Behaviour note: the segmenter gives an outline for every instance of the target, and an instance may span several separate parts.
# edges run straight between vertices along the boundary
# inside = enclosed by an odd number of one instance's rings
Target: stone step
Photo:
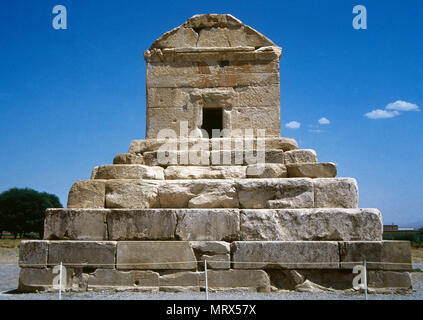
[[[261,241],[237,241],[232,243],[231,247],[233,267],[235,269],[336,269],[351,269],[356,265],[366,261],[368,270],[412,270],[411,249],[409,241],[363,241],[359,242],[351,241],[342,242],[328,241],[269,241],[265,242]]]
[[[265,163],[245,166],[241,165],[237,166],[176,166],[172,165],[164,168],[157,166],[148,166],[140,164],[125,164],[103,165],[94,168],[91,175],[91,179],[101,180],[122,179],[167,180],[196,179],[232,179],[236,178],[240,179],[251,178],[278,178],[297,177],[320,178],[332,178],[336,176],[337,172],[336,166],[332,163],[302,163],[285,165],[278,163]]]
[[[221,150],[237,150],[247,148],[245,149],[260,150],[278,150],[289,151],[298,149],[298,145],[295,139],[279,137],[254,138],[252,139],[247,137],[243,138],[224,138],[202,139],[189,139],[185,138],[179,139],[154,139],[136,140],[132,141],[128,151],[131,154],[143,154],[146,152],[158,151],[165,143],[169,146],[174,146],[168,150],[185,150],[190,149],[194,146],[200,144],[210,151],[218,149]]]
[[[134,270],[102,269],[98,268],[93,271],[68,267],[66,276],[66,280],[62,285],[63,290],[75,292],[95,291],[116,291],[156,293],[161,292],[171,292],[204,291],[205,287],[205,271],[175,270]],[[221,291],[223,290],[257,292],[270,292],[271,288],[269,275],[263,270],[213,270],[208,269],[207,275],[208,289],[213,292],[215,290]],[[53,268],[49,267],[44,269],[34,268],[22,268],[19,277],[19,291],[28,293],[44,291],[53,292],[59,290],[53,287],[53,281],[57,276],[57,272],[53,272]]]
[[[259,270],[251,269],[243,270],[239,269],[219,270],[207,269],[208,291],[263,292],[281,292],[286,293],[287,290],[312,293],[331,292],[335,290],[343,290],[349,293],[357,291],[353,287],[353,280],[357,275],[348,270],[334,269],[275,269]],[[205,291],[205,271],[166,270],[135,270],[99,269],[91,270],[67,267],[66,272],[66,280],[62,285],[62,290],[76,292],[91,292],[118,291],[150,293],[169,292],[196,292]],[[368,288],[368,293],[393,294],[402,294],[412,292],[412,286],[410,273],[402,271],[368,270],[367,274]],[[58,288],[53,286],[53,280],[57,278],[57,271],[50,267],[41,269],[37,268],[20,268],[18,292],[37,293],[41,291],[57,292]]]
[[[288,175],[290,177],[299,177],[320,178],[331,178],[336,177],[337,173],[337,169],[335,163],[298,163],[294,164],[286,164]]]
[[[91,179],[107,179],[105,180],[114,179],[134,179],[157,180],[164,180],[164,172],[163,168],[159,167],[154,167],[138,164],[115,164],[113,165],[103,165],[95,167],[91,175]]]
[[[144,164],[144,160],[142,155],[139,154],[123,153],[115,156],[113,160],[113,164]]]
[[[47,209],[46,216],[44,234],[46,240],[159,240],[233,241],[242,239],[248,241],[311,241],[315,240],[328,241],[382,241],[382,221],[380,212],[376,209],[347,209],[338,208],[334,209],[181,209]]]
[[[66,290],[80,291],[113,289],[122,290],[184,291],[199,290],[205,286],[204,261],[207,260],[208,270],[208,283],[211,289],[236,289],[269,292],[272,286],[277,289],[302,290],[306,287],[323,289],[327,287],[341,289],[351,289],[353,276],[352,268],[366,260],[368,268],[368,282],[370,287],[385,289],[392,288],[406,290],[412,289],[408,272],[411,268],[410,242],[398,241],[352,242],[318,241],[271,242],[253,241],[239,241],[231,243],[215,241],[44,241],[32,241],[22,240],[20,248],[19,262],[21,270],[19,278],[19,291],[32,292],[43,290],[53,290],[53,280],[58,276],[54,267],[62,263],[66,274],[63,285]]]
[[[247,167],[245,166],[212,166],[208,167],[198,166],[168,166],[164,171],[164,175],[166,180],[193,179],[224,179],[245,178],[247,177],[246,173]]]
[[[315,150],[309,149],[300,149],[296,150],[293,150],[284,152],[284,160],[285,164],[289,164],[306,163],[313,163],[317,162],[317,155]]]
[[[366,261],[368,270],[411,270],[411,249],[409,241],[344,241],[340,242],[334,241],[235,241],[231,243],[219,241],[75,241],[23,240],[20,247],[19,264],[20,268],[42,268],[51,267],[62,263],[66,266],[77,268],[90,268],[132,270],[190,270],[195,271],[204,260],[204,255],[208,256],[208,261],[213,262],[214,256],[218,256],[217,263],[223,261],[221,257],[226,255],[227,261],[233,264],[233,269],[349,269]],[[216,268],[221,270],[221,265]]]
[[[286,164],[315,163],[317,162],[317,155],[315,151],[310,149],[302,149],[298,150],[284,151],[283,156],[285,165]],[[113,161],[113,164],[145,164],[144,157],[139,153],[125,153],[116,155]],[[146,160],[149,163],[157,164],[157,155],[153,153],[158,150],[153,150],[144,152],[150,157]],[[209,160],[209,164],[215,162],[219,159],[222,164],[224,159],[221,155],[219,158],[216,158],[216,151],[214,154],[214,159]],[[236,163],[236,158],[233,159],[231,154],[231,159],[233,163]],[[179,153],[179,159],[177,154],[176,159],[180,161],[181,158]],[[210,157],[209,152],[206,156]],[[212,148],[207,151],[214,150]],[[189,161],[189,153],[188,155],[188,163]],[[148,152],[153,152],[152,155]],[[278,155],[276,152],[274,154]],[[268,148],[266,149],[273,150]],[[186,159],[186,153],[185,156]]]
[[[102,179],[96,180],[78,181],[71,188],[68,199],[68,208],[223,208],[267,209],[302,208],[358,208],[358,189],[356,180],[352,178],[323,178],[319,179],[301,178],[279,178],[277,179],[226,179],[170,180],[142,180],[138,179],[116,180],[108,180]]]
[[[245,151],[241,150],[237,151],[230,150],[210,151],[206,150],[200,151],[178,151],[174,150],[163,152],[159,151],[145,152],[143,155],[144,163],[149,166],[159,166],[166,167],[171,165],[184,166],[217,166],[221,165],[228,166],[239,166],[260,163],[273,163],[284,164],[284,152],[281,150],[270,150],[256,151]]]
[[[271,149],[263,151],[233,151],[229,150],[211,151],[176,151],[174,150],[166,152],[155,151],[149,152],[145,152],[143,156],[143,162],[149,166],[160,166],[164,167],[173,166],[217,166],[221,165],[226,166],[236,166],[260,164],[286,164],[290,169],[289,174],[293,177],[332,177],[336,176],[336,165],[332,163],[315,163],[312,152],[308,157],[309,150],[301,150],[286,152]]]

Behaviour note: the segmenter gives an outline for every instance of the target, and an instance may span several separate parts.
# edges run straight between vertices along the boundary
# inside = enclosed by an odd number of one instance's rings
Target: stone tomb
[[[49,209],[46,213],[44,241],[22,241],[20,249],[20,267],[19,290],[25,292],[55,289],[53,268],[62,262],[66,270],[65,290],[83,291],[88,290],[180,291],[205,289],[204,263],[208,268],[208,283],[211,290],[242,290],[264,292],[283,290],[313,291],[318,290],[353,290],[353,267],[366,261],[369,287],[374,291],[406,291],[411,289],[410,275],[411,261],[409,242],[382,240],[382,217],[378,209],[358,209],[358,187],[355,179],[338,177],[334,163],[319,163],[315,150],[299,149],[295,140],[280,137],[280,109],[279,66],[281,48],[255,30],[230,15],[207,14],[195,16],[158,39],[144,55],[147,65],[147,122],[146,139],[133,141],[127,153],[116,155],[112,165],[104,165],[94,168],[90,179],[76,182],[70,190],[67,209]]]

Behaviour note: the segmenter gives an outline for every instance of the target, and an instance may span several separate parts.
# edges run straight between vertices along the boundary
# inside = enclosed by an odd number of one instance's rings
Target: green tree
[[[57,196],[53,194],[43,193],[27,188],[23,189],[13,188],[0,194],[0,226],[3,231],[10,231],[15,237],[24,235],[33,232],[37,233],[43,238],[43,234],[45,213],[46,208],[63,208]]]

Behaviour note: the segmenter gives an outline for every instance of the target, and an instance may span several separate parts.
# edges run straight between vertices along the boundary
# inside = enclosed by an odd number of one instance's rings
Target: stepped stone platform
[[[52,268],[62,262],[67,268],[66,289],[75,291],[94,290],[105,290],[162,291],[177,292],[187,290],[201,291],[205,286],[204,263],[207,263],[209,288],[219,290],[231,289],[264,292],[280,290],[300,290],[310,286],[321,290],[326,287],[338,290],[350,290],[354,275],[350,270],[360,261],[368,260],[368,284],[371,289],[382,291],[387,288],[398,290],[407,290],[412,286],[408,272],[411,268],[411,263],[409,243],[401,241],[210,241],[126,241],[121,239],[117,241],[86,241],[62,240],[22,241],[20,255],[21,271],[19,289],[27,292],[51,290],[54,276]]]
[[[333,241],[381,241],[382,223],[380,212],[376,209],[366,209],[320,208],[318,209],[49,209],[46,214],[44,238],[48,240],[90,240],[94,241],[105,240],[196,240],[200,241],[247,240],[282,241],[322,240]]]
[[[358,182],[353,178],[339,177],[335,163],[319,163],[317,153],[310,149],[300,149],[294,139],[280,137],[279,61],[282,50],[268,39],[231,15],[196,15],[162,36],[144,54],[147,64],[147,121],[146,140],[132,140],[128,152],[116,155],[112,165],[102,165],[93,169],[89,180],[79,180],[70,188],[67,209],[47,209],[43,241],[21,241],[19,291],[26,292],[57,290],[57,266],[61,263],[65,271],[63,286],[65,290],[82,291],[115,290],[157,292],[204,291],[206,274],[210,290],[239,290],[263,292],[275,292],[279,290],[317,291],[326,290],[359,290],[353,283],[355,266],[366,263],[369,292],[405,292],[412,290],[409,272],[412,268],[409,241],[382,241],[382,215],[378,209],[359,208]]]

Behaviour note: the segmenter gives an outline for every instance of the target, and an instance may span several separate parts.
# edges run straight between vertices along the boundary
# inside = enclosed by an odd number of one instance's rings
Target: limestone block
[[[267,164],[274,163],[279,164],[283,164],[284,160],[284,152],[281,150],[266,150],[265,155],[265,161]],[[254,162],[252,163],[247,163],[250,164],[254,164]],[[258,161],[257,163],[259,163]]]
[[[352,269],[356,265],[362,264],[367,260],[367,269],[383,269],[382,249],[383,245],[383,241],[375,241],[371,242],[367,241],[358,241],[356,242],[341,242],[339,243],[341,263],[341,268]]]
[[[243,150],[212,150],[210,153],[210,164],[213,166],[224,165],[228,166],[233,165],[231,166],[238,165],[245,165],[247,161],[253,162],[255,159],[255,155],[252,151],[246,154]],[[265,158],[265,151],[258,155],[260,157]]]
[[[166,108],[173,107],[182,107],[190,102],[190,94],[193,90],[190,88],[147,88],[147,102],[148,108],[162,107]],[[158,76],[164,73],[175,72],[173,73],[180,72],[194,72],[194,69],[197,68],[196,63],[187,62],[183,64],[184,68],[175,68],[177,67],[170,68],[168,64],[163,65],[163,63],[153,64],[148,64],[148,68]]]
[[[308,163],[316,163],[317,161],[317,154],[315,150],[309,149],[301,149],[299,150],[294,150],[288,151],[284,154],[285,156],[285,164],[289,164]]]
[[[253,288],[260,292],[270,292],[270,281],[267,273],[262,270],[232,270],[208,270],[208,284],[210,288]]]
[[[191,286],[195,287],[196,286],[200,286],[200,277],[204,277],[202,272],[197,272],[183,271],[181,272],[174,272],[167,274],[161,275],[159,279],[160,288],[161,287],[166,286],[164,287],[183,286],[181,287]]]
[[[383,261],[385,270],[411,270],[412,268],[411,246],[409,241],[383,241],[382,256]]]
[[[132,242],[120,241],[118,242],[117,259],[117,269],[152,269],[157,270],[162,269],[166,270],[173,269],[195,269],[197,265],[194,254],[188,242],[184,241],[142,241]]]
[[[328,241],[378,241],[382,240],[382,221],[380,212],[376,209],[306,209],[242,210],[240,211],[241,227],[241,239],[248,241],[252,240],[275,241],[310,241],[315,240]]]
[[[155,287],[159,286],[159,275],[157,272],[149,271],[121,271],[113,269],[98,269],[88,275],[88,288],[95,287],[128,287],[132,286],[149,287]]]
[[[210,269],[230,269],[230,255],[228,254],[220,254],[218,255],[202,255],[199,260],[202,262],[202,268],[204,265],[205,261],[207,261],[207,268]]]
[[[146,135],[148,139],[156,138],[160,130],[165,129],[169,129],[173,130],[178,135],[180,131],[180,121],[185,121],[188,123],[188,127],[189,131],[194,130],[195,110],[191,104],[187,106],[178,107],[174,107],[170,108],[166,107],[147,108],[146,129]]]
[[[263,151],[272,149],[269,147],[268,149],[267,141],[271,146],[270,142],[274,140],[268,137],[254,138],[253,133],[246,137],[244,136],[237,136],[234,131],[231,131],[232,136],[228,136],[221,138],[214,138],[210,139],[210,150],[216,154],[223,153],[223,155],[219,155],[219,159],[211,159],[211,163],[219,162],[229,162],[233,164],[242,164],[243,162],[242,157],[241,159],[235,158],[239,161],[229,161],[236,155],[240,155],[244,156],[244,153],[249,152],[248,156],[252,157],[256,155],[255,151],[258,150]],[[230,154],[235,151],[234,155]],[[224,154],[225,158],[221,158]],[[273,148],[277,150],[281,149]]]
[[[280,150],[284,151],[297,149],[298,145],[296,141],[292,139],[288,138],[276,137],[256,137],[254,138],[249,136],[245,137],[236,136],[232,136],[232,137],[214,138],[210,141],[210,151],[227,150],[231,150],[233,151],[240,150],[244,151],[259,150],[263,151],[268,150]]]
[[[105,180],[81,180],[73,184],[69,193],[67,207],[70,208],[104,208],[105,198]]]
[[[167,180],[160,188],[159,192],[160,198],[160,205],[164,208],[219,208],[238,208],[238,201],[237,194],[234,182],[231,180]]]
[[[62,262],[64,266],[75,267],[85,267],[96,268],[113,269],[115,265],[116,246],[116,242],[110,241],[49,241],[48,258],[48,263],[50,266],[54,265],[58,265]]]
[[[208,88],[225,87],[248,86],[258,86],[279,85],[279,75],[276,71],[275,73],[251,73],[229,74],[202,74],[180,75],[166,75],[156,76],[152,75],[147,78],[146,81],[147,88]]]
[[[158,189],[159,183],[154,181],[132,180],[109,180],[106,185],[106,208],[154,208],[159,207]]]
[[[337,169],[335,164],[331,163],[302,163],[298,164],[290,164],[286,165],[287,167],[289,177],[299,177],[320,178],[334,178],[337,174]]]
[[[222,27],[220,28],[233,27],[239,27],[243,24],[240,20],[229,14],[196,14],[185,22],[183,25],[186,27],[197,29],[201,28],[215,28]]]
[[[246,174],[248,178],[286,178],[287,176],[287,170],[285,165],[277,163],[265,163],[263,164],[259,164],[249,165],[247,168]]]
[[[285,151],[298,149],[298,145],[296,141],[292,139],[288,138],[276,137],[265,137],[243,136],[239,136],[233,135],[232,137],[214,138],[210,140],[210,150],[216,152],[221,150],[244,151],[249,151],[249,152],[258,150],[263,151],[280,150]],[[279,159],[276,163],[280,163]],[[242,133],[246,133],[244,130]]]
[[[294,150],[298,149],[298,145],[296,141],[295,140],[290,138],[276,137],[270,137],[265,139],[266,143],[266,150],[269,149],[269,150],[273,149],[287,151]]]
[[[160,207],[165,208],[187,208],[189,200],[195,196],[194,189],[195,188],[191,185],[191,181],[179,181],[176,183],[166,183],[162,184],[158,191],[160,200]]]
[[[214,142],[218,146],[219,150],[236,150],[240,149],[242,150],[246,149],[253,150],[279,150],[288,151],[298,149],[298,144],[294,139],[279,137],[266,137],[253,139],[251,138],[233,137],[235,138],[214,138],[213,140],[209,140],[210,144],[209,150],[212,150],[213,144]],[[188,144],[186,148],[191,149],[193,145],[198,145],[200,141],[197,139],[182,139],[156,139],[134,140],[131,142],[128,153],[133,154],[141,154],[148,152],[157,151],[165,142],[171,145],[175,145],[177,150],[181,149],[180,142]],[[228,145],[230,147],[222,147]],[[236,146],[241,145],[241,148]],[[179,137],[178,131],[177,133]]]
[[[167,240],[174,239],[176,224],[176,215],[174,210],[164,209],[144,209],[140,210],[114,210],[109,213],[107,217],[108,233],[110,240]]]
[[[277,105],[271,106],[233,107],[231,114],[231,124],[232,128],[241,129],[254,129],[254,133],[256,136],[256,129],[260,129],[264,130],[265,136],[272,136],[279,137],[281,132],[280,123],[280,107],[278,103]]]
[[[252,107],[263,106],[280,106],[280,89],[278,85],[270,85],[268,86],[260,86],[238,87],[234,88],[235,94],[230,100],[232,107],[243,107],[248,106]],[[274,63],[268,63],[264,64],[259,64],[267,67],[278,68],[278,64]],[[251,64],[247,64],[246,67],[251,68],[252,66]],[[257,65],[253,65],[254,68],[257,68]],[[233,66],[231,64],[228,68]]]
[[[194,147],[186,151],[179,151],[177,155],[178,157],[178,164],[180,165],[207,166],[210,164],[210,152],[206,150],[204,150],[207,146],[207,144],[204,144],[204,149],[202,145],[197,148]]]
[[[292,269],[334,269],[339,268],[339,255],[337,242],[323,241],[271,241],[267,242],[259,241],[255,241],[245,242],[237,241],[232,243],[231,249],[232,253],[233,269],[277,269],[281,268]]]
[[[259,48],[274,45],[273,42],[252,28],[243,24],[235,18],[229,15],[206,14],[208,15],[196,15],[187,21],[183,26],[186,28],[190,27],[198,32],[198,41],[196,44],[197,47],[235,47],[248,44],[250,46]],[[216,16],[231,17],[230,25],[228,22],[224,23],[222,18]],[[207,17],[208,21],[206,23],[204,17]],[[186,47],[186,45],[180,45],[180,47]],[[181,27],[176,30],[182,29]],[[161,44],[163,40],[159,42]]]
[[[166,141],[165,139],[146,139],[142,140],[134,140],[132,141],[128,150],[128,153],[133,154],[142,154],[145,152],[149,152],[158,150]]]
[[[368,271],[368,286],[372,288],[395,288],[412,289],[412,284],[410,274],[407,272],[380,271],[379,271]]]
[[[358,188],[356,180],[352,178],[322,178],[318,179],[313,179],[314,186],[315,206],[317,208],[357,208],[359,199],[358,192]]]
[[[191,190],[197,195],[189,200],[188,205],[189,208],[236,208],[239,206],[238,201],[238,196],[236,188],[234,182],[230,180],[225,180],[221,181],[217,180],[202,180],[197,182],[196,180],[191,180]]]
[[[208,29],[203,29],[199,32],[197,46],[200,47],[225,47],[240,46],[245,45],[246,41],[246,34],[243,28],[232,29],[222,28],[206,28]]]
[[[189,242],[183,241],[142,241],[132,242],[120,241],[117,245],[117,269],[150,269],[157,270],[162,269],[166,270],[171,269],[196,269],[197,262]]]
[[[147,63],[158,62],[163,62],[167,63],[176,61],[181,62],[226,61],[244,61],[248,62],[253,61],[257,61],[266,62],[271,61],[278,62],[282,52],[282,48],[275,46],[269,46],[256,49],[251,46],[240,46],[236,47],[196,47],[172,48],[145,50],[144,53],[144,57]]]
[[[133,154],[129,153],[122,153],[124,154],[120,154],[116,155],[113,161],[113,164],[144,164],[144,161],[142,155]]]
[[[192,28],[181,27],[173,29],[165,34],[160,38],[153,43],[152,48],[164,48],[187,47],[195,47],[198,39],[197,34]]]
[[[44,239],[53,240],[107,240],[106,216],[109,210],[103,209],[47,209],[44,227]]]
[[[176,75],[203,74],[221,74],[258,73],[273,73],[279,71],[279,61],[275,60],[265,61],[226,61],[222,65],[222,61],[213,60],[199,61],[189,61],[177,59],[173,61],[151,62],[147,64],[147,72],[148,76]],[[248,92],[247,88],[251,88],[251,92],[245,98],[239,106],[251,105],[255,106],[262,105],[269,105],[269,99],[279,105],[279,86],[270,86],[271,90],[262,91],[256,87],[229,88],[235,94],[231,94],[236,96],[234,89],[238,92],[243,93]],[[158,90],[163,93],[162,98],[152,100],[148,99],[149,107],[164,106],[162,107],[180,106],[178,98],[182,98],[181,93],[189,93],[191,88],[149,88],[152,89],[170,89],[168,90]],[[148,90],[147,95],[159,95],[158,91],[152,90]],[[171,95],[177,99],[173,100],[168,100]],[[257,98],[252,97],[256,89]],[[185,99],[185,104],[189,101]],[[178,93],[172,92],[177,91]]]
[[[190,166],[208,166],[210,163],[210,153],[208,150],[200,149],[189,149],[191,150],[181,151],[172,150],[168,151],[159,151],[145,152],[144,157],[145,163],[150,166],[161,166],[176,165],[183,166],[181,165]]]
[[[179,161],[178,155],[179,157],[178,151],[173,151],[173,150],[169,152],[164,154],[163,156],[165,160],[163,163],[163,161],[159,161],[159,153],[156,151],[148,151],[143,154],[145,164],[149,166],[158,166],[177,165]]]
[[[167,180],[174,179],[222,179],[245,178],[246,176],[246,167],[242,166],[212,166],[208,167],[196,166],[170,166],[165,169],[164,173]]]
[[[19,266],[22,268],[46,268],[47,264],[48,242],[46,241],[35,241],[23,240],[20,242],[19,253]]]
[[[255,61],[241,60],[233,60],[228,62],[228,64],[222,67],[222,63],[212,64],[212,72],[216,73],[223,72],[232,74],[245,73],[279,73],[279,60],[259,60]],[[269,90],[261,91],[258,89],[255,94],[257,95],[256,100],[246,100],[240,105],[264,105],[268,102],[272,99],[277,103],[280,101],[279,94],[280,91],[279,86],[268,86],[271,88]],[[243,87],[234,87],[235,92],[241,93],[245,93],[249,89],[253,90],[259,87]],[[253,92],[250,92],[251,95],[247,96],[252,98]],[[263,99],[259,100],[261,97],[262,95]]]
[[[180,151],[189,150],[196,146],[202,146],[206,144],[210,144],[209,139],[197,138],[188,138],[180,134],[180,131],[176,132],[177,136],[175,138],[159,139],[133,140],[130,145],[129,149],[129,153],[134,154],[143,154],[146,152],[151,152],[165,149],[166,150],[176,150]]]
[[[198,252],[202,254],[207,254],[211,255],[218,254],[229,254],[230,252],[230,244],[229,242],[217,241],[191,241],[190,243],[195,252]]]
[[[239,199],[240,208],[252,209],[273,208],[309,208],[314,206],[314,202],[313,185],[311,180],[298,178],[299,179],[254,179],[236,180]]]
[[[239,239],[239,232],[240,228],[239,223],[239,215],[238,210],[228,209],[201,209],[197,210],[181,210],[177,211],[177,223],[175,235],[178,239],[185,240],[208,241],[230,241]]]
[[[44,291],[53,290],[53,281],[56,276],[57,278],[57,273],[53,273],[53,268],[20,268],[19,280],[18,289],[19,292],[28,293]],[[62,283],[64,288],[68,288],[72,286],[72,269],[67,270],[69,275],[67,279],[66,283]]]
[[[231,30],[224,28],[208,28],[206,29],[201,29],[198,35],[198,41],[196,46],[201,47],[231,47],[231,41],[228,37],[232,39],[231,35],[236,34],[241,37],[243,36],[245,41],[245,35],[241,29],[235,29]],[[243,43],[239,41],[235,41],[234,47]]]
[[[361,264],[366,261],[368,269],[397,270],[412,270],[411,259],[411,249],[408,241],[389,241],[367,242],[358,242],[340,242],[341,266],[342,268],[351,269],[357,264]]]
[[[98,167],[95,174],[94,179],[141,179],[164,180],[164,173],[163,168],[159,167],[152,167],[143,165],[135,164],[128,165],[122,164],[123,165],[103,165]]]

